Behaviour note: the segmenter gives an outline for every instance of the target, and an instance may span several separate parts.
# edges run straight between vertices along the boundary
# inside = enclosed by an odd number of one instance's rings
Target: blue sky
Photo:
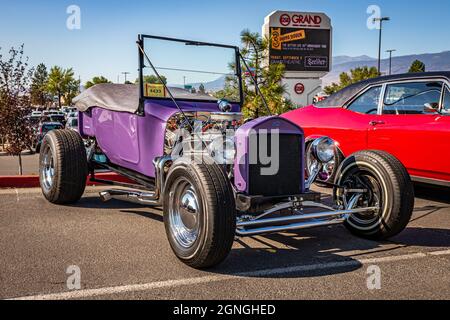
[[[43,62],[49,66],[58,65],[65,67],[72,67],[84,82],[95,75],[103,74],[113,81],[117,81],[117,76],[123,71],[132,72],[130,78],[134,79],[137,74],[137,52],[135,41],[138,33],[145,33],[239,45],[239,33],[245,28],[260,32],[265,16],[275,10],[313,11],[326,13],[331,17],[333,26],[333,55],[368,55],[376,58],[378,34],[377,30],[368,30],[366,23],[369,16],[366,12],[369,5],[378,5],[382,11],[382,15],[388,15],[393,19],[384,26],[384,49],[393,48],[397,49],[397,55],[402,55],[450,50],[450,0],[444,0],[370,0],[324,0],[282,1],[256,0],[198,1],[108,0],[39,0],[2,0],[0,15],[0,46],[4,49],[24,43],[26,51],[33,65]],[[74,4],[81,8],[81,30],[70,31],[66,27],[67,7]]]

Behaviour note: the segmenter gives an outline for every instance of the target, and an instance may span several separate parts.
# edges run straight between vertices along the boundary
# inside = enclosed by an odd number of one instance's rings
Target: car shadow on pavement
[[[414,186],[415,191],[415,195],[416,197],[431,201],[439,202],[447,204],[450,204],[450,188],[448,187],[442,187],[436,186],[417,183],[415,183]]]
[[[393,238],[388,241],[389,243],[396,244],[404,246],[413,247],[450,248],[450,229],[423,228],[417,227],[408,227],[405,231]]]
[[[285,233],[236,239],[235,244],[229,256],[224,263],[207,271],[211,273],[231,275],[243,274],[244,277],[270,278],[296,278],[324,276],[352,272],[363,268],[363,264],[357,260],[369,256],[385,256],[402,254],[399,250],[410,247],[437,248],[450,248],[450,229],[444,229],[410,226],[404,232],[388,241],[378,242],[357,238],[349,233],[344,226],[332,226]],[[151,211],[147,208],[137,204],[113,200],[106,203],[101,202],[97,195],[84,198],[73,207],[85,208],[118,209],[123,213],[147,218],[161,223],[161,228],[164,228],[163,223],[162,211]],[[439,203],[414,209],[415,215],[412,221],[420,220],[440,210],[449,207],[442,200],[441,190],[422,189],[418,187],[418,197]],[[296,268],[293,272],[287,273],[261,275],[257,270],[265,270],[294,267],[306,266],[306,269]],[[326,195],[322,201],[331,200]],[[330,264],[332,267],[322,267]]]
[[[402,255],[400,250],[409,247],[419,247],[416,251],[420,251],[420,247],[447,248],[450,247],[450,230],[444,229],[422,228],[411,227],[389,241],[378,242],[361,239],[351,235],[343,226],[320,228],[291,233],[286,233],[238,239],[230,255],[222,265],[208,271],[213,273],[226,274],[244,273],[245,277],[270,278],[296,278],[325,276],[350,272],[360,269],[363,265],[357,260],[365,257],[397,255]],[[257,272],[251,273],[256,270],[265,270],[289,267],[291,266],[307,266],[306,270],[299,268],[292,273],[277,275],[262,275]],[[342,262],[343,266],[339,266]]]
[[[84,196],[76,203],[69,206],[76,208],[97,209],[127,209],[146,208],[141,205],[123,201],[115,200],[114,199],[107,202],[101,202],[99,195],[93,195],[89,196]]]
[[[129,210],[121,210],[120,212],[122,213],[131,214],[147,218],[163,223],[163,217],[162,212],[159,214],[147,211]]]

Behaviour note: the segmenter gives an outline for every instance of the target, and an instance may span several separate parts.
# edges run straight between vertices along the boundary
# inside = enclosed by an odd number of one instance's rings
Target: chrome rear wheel
[[[46,145],[45,149],[43,150],[43,154],[41,166],[42,167],[41,174],[42,183],[42,187],[47,191],[51,190],[51,189],[53,185],[55,173],[55,166],[52,151],[50,146]]]

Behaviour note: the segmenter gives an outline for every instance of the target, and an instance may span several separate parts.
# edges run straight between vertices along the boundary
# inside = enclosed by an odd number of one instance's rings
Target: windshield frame
[[[238,104],[241,108],[245,97],[244,96],[242,80],[242,71],[240,57],[240,49],[236,46],[213,43],[182,39],[165,37],[151,35],[139,34],[137,44],[145,51],[144,40],[147,39],[152,39],[184,43],[188,45],[217,47],[221,48],[232,49],[235,53],[235,76],[237,77],[239,84],[239,101],[230,101],[231,103]],[[171,97],[148,97],[144,95],[144,84],[143,86],[144,72],[145,64],[144,53],[138,49],[139,66],[138,70],[139,74],[139,81],[140,103],[138,113],[140,114],[144,114],[144,102],[146,99],[159,100],[171,100]],[[179,101],[202,102],[207,103],[216,102],[220,99],[215,99],[211,96],[211,100],[207,99],[203,99],[175,98]]]

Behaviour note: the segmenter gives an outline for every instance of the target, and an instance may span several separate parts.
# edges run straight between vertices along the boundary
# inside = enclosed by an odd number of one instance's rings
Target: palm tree
[[[264,63],[267,59],[267,55],[270,42],[268,38],[263,38],[257,33],[253,33],[246,29],[241,32],[241,54],[244,59],[251,70],[243,70],[243,88],[245,99],[243,106],[243,112],[246,117],[253,118],[268,115],[268,111],[264,106],[261,96],[257,93],[253,82],[256,82],[266,100],[271,113],[276,114],[280,114],[292,109],[293,105],[290,101],[284,98],[286,91],[285,87],[281,83],[285,73],[285,66],[281,64],[275,64],[269,65]],[[233,97],[238,96],[238,83],[236,77],[227,77],[225,89],[217,93],[217,97]],[[235,65],[230,63],[230,69],[235,71]],[[254,81],[250,78],[253,77]]]
[[[73,82],[75,81],[74,77],[74,73],[71,68],[67,69],[63,69],[57,66],[51,68],[48,81],[47,88],[50,93],[54,95],[57,95],[58,99],[58,105],[60,109],[62,106],[61,101],[64,96],[71,90]]]

